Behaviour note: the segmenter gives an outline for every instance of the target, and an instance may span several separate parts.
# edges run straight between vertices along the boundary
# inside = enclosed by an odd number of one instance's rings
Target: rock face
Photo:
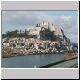
[[[64,60],[67,60],[72,59],[78,56],[76,55],[75,54],[73,51],[69,51],[65,53],[64,56]]]
[[[6,48],[2,50],[2,57],[8,57],[12,55],[13,54],[13,50],[10,48]]]

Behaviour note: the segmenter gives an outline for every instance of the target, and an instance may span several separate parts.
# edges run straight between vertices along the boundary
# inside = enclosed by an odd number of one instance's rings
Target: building
[[[40,39],[43,40],[52,40],[53,41],[61,39],[63,40],[63,35],[60,27],[54,26],[55,25],[48,22],[44,22],[44,21],[40,24],[36,24],[36,26],[32,26],[32,27],[27,29],[28,31],[28,35],[34,38]]]
[[[28,28],[28,34],[29,36],[32,35],[37,38],[39,39],[40,37],[40,33],[39,33],[41,29],[41,27],[30,27],[32,28]]]

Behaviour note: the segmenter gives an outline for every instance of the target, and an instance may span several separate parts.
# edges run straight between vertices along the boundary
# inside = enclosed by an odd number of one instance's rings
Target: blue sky
[[[18,30],[22,29],[23,30],[27,28],[32,26],[33,25],[38,24],[36,23],[41,23],[43,21],[47,21],[52,23],[57,26],[61,27],[64,31],[66,36],[73,42],[78,42],[78,12],[76,11],[2,11],[2,33],[6,33],[8,31],[12,31],[18,29]]]

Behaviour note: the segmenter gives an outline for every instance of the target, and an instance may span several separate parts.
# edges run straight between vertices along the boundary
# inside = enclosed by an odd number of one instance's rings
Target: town
[[[21,31],[17,31],[17,30],[11,32],[7,32],[7,33],[2,35],[2,57],[5,57],[18,56],[33,54],[50,54],[54,53],[54,54],[58,53],[58,54],[66,52],[70,50],[74,50],[72,51],[76,52],[78,51],[78,47],[73,45],[72,44],[69,38],[66,37],[62,28],[54,25],[54,24],[48,22],[44,22],[44,20],[41,24],[37,24],[26,29],[24,30],[26,31],[19,30]]]

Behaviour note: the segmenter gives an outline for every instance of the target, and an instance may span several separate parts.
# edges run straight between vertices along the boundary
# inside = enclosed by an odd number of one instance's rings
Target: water
[[[38,68],[45,65],[59,61],[64,59],[64,54],[43,54],[39,55],[33,55],[19,56],[6,58],[2,58],[1,63],[2,61],[1,66],[3,68]]]

